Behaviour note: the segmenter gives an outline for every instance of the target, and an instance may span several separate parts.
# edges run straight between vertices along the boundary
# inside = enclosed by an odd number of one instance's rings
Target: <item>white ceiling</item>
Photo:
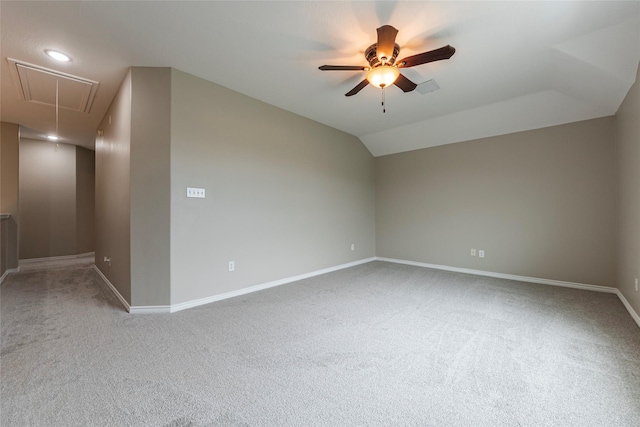
[[[375,156],[611,115],[615,113],[635,79],[640,57],[640,1],[430,2],[331,2],[327,1],[283,2],[148,2],[42,2],[0,2],[1,35],[1,120],[23,125],[23,135],[38,138],[55,129],[55,107],[21,100],[11,75],[7,57],[100,82],[90,114],[60,108],[59,127],[63,141],[93,148],[95,131],[130,66],[174,67],[263,101],[358,136]],[[366,65],[364,50],[376,40],[376,28],[387,23],[399,29],[400,58],[450,44],[458,50],[451,59],[402,70],[404,74],[418,84],[433,78],[442,89],[424,95],[416,91],[406,94],[394,86],[386,90],[387,114],[382,114],[380,90],[370,86],[348,99],[343,95],[364,78],[363,72],[319,72],[318,65]],[[58,63],[44,55],[44,49],[59,49],[74,58],[69,64]]]

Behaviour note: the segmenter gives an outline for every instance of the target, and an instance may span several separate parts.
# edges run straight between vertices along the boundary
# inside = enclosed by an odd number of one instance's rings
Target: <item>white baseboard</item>
[[[170,306],[131,306],[104,274],[100,271],[98,267],[94,264],[92,267],[106,284],[128,312],[132,314],[140,314],[163,313],[170,313]]]
[[[640,317],[633,308],[621,292],[617,289],[616,288],[616,293],[619,298],[625,307],[639,327],[640,327]]]
[[[124,297],[123,297],[115,287],[99,269],[95,264],[92,267],[106,284],[128,312],[131,313],[131,307]]]
[[[20,267],[18,267],[14,269],[9,269],[5,270],[5,271],[0,278],[0,284],[2,284],[2,283],[8,275],[13,273],[17,273],[20,271]]]
[[[618,288],[603,286],[515,275],[433,264],[381,257],[372,257],[295,276],[277,280],[237,290],[225,293],[172,305],[152,306],[131,306],[97,267],[93,265],[94,269],[115,295],[129,313],[134,314],[146,314],[171,313],[259,291],[297,281],[375,261],[381,261],[435,269],[474,275],[562,287],[616,294],[640,328],[640,317],[622,294]],[[20,268],[12,270],[7,270],[0,280],[0,284],[9,272],[18,272]]]
[[[87,253],[71,255],[61,256],[48,257],[38,258],[23,259],[19,260],[19,264],[27,265],[33,263],[48,261],[56,261],[69,260],[81,258],[91,256],[95,256],[95,252],[87,252]]]
[[[303,274],[269,282],[229,292],[195,300],[172,305],[170,309],[171,313],[175,313],[177,311],[184,310],[213,302],[248,294],[254,292],[260,291],[300,280],[306,279],[339,270],[370,262],[376,259],[372,257],[331,267],[318,270]]]
[[[395,259],[380,257],[375,260],[388,262],[422,267],[474,275],[512,280],[540,284],[580,289],[609,293],[616,293],[617,289],[613,287],[586,284],[548,279],[539,278],[515,275],[463,268],[453,267],[441,265],[410,261]]]
[[[181,303],[169,306],[171,313],[226,299],[235,297],[297,281],[332,272],[374,261],[376,257],[372,257],[356,261],[303,274],[273,281],[233,291],[204,298]]]
[[[471,269],[454,267],[425,263],[381,257],[376,257],[376,260],[393,263],[409,265],[474,275],[512,280],[517,281],[578,289],[585,290],[608,293],[612,293],[617,295],[631,316],[640,328],[640,317],[629,303],[621,292],[617,288],[611,287],[563,281],[530,277],[499,273]]]
[[[375,257],[364,259],[295,276],[277,280],[225,293],[173,305],[149,306],[131,306],[97,267],[93,264],[93,268],[115,295],[130,314],[147,314],[172,313],[187,309],[238,296],[301,280],[370,262],[375,261]]]
[[[129,312],[132,314],[163,314],[163,313],[167,314],[172,312],[170,305],[159,305],[157,306],[131,306]]]

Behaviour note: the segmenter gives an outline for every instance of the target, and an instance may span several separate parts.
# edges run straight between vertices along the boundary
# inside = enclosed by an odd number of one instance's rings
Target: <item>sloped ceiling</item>
[[[271,104],[358,136],[375,156],[611,115],[615,113],[634,81],[640,57],[640,1],[437,2],[47,2],[0,2],[1,36],[1,119],[22,125],[24,134],[40,138],[56,124],[53,108],[20,99],[9,70],[9,57],[100,83],[90,112],[61,111],[59,126],[64,141],[92,148],[96,129],[129,66],[172,66]],[[451,59],[403,70],[403,74],[419,84],[433,78],[441,88],[423,95],[417,91],[405,94],[394,86],[386,90],[387,113],[381,112],[381,91],[370,86],[349,99],[343,95],[365,77],[361,72],[320,72],[317,67],[324,64],[367,65],[362,53],[376,38],[376,28],[387,23],[399,29],[400,58],[450,44],[458,50]],[[44,49],[61,49],[74,59],[68,64],[57,63],[44,55]]]

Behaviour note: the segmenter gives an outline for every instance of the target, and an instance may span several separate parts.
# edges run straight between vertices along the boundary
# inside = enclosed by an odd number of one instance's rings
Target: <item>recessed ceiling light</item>
[[[68,62],[72,59],[67,55],[58,51],[52,50],[45,50],[46,54],[52,58],[62,62]]]
[[[60,138],[59,137],[55,135],[47,135],[47,137],[49,140],[56,141]]]

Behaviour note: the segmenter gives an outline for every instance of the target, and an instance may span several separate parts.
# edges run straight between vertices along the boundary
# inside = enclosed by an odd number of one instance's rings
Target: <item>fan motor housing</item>
[[[382,65],[381,61],[377,56],[377,43],[374,43],[366,49],[365,53],[365,57],[368,62],[372,68]],[[396,43],[394,46],[393,55],[389,58],[387,58],[386,65],[393,65],[395,62],[399,53],[400,49],[399,45]]]

